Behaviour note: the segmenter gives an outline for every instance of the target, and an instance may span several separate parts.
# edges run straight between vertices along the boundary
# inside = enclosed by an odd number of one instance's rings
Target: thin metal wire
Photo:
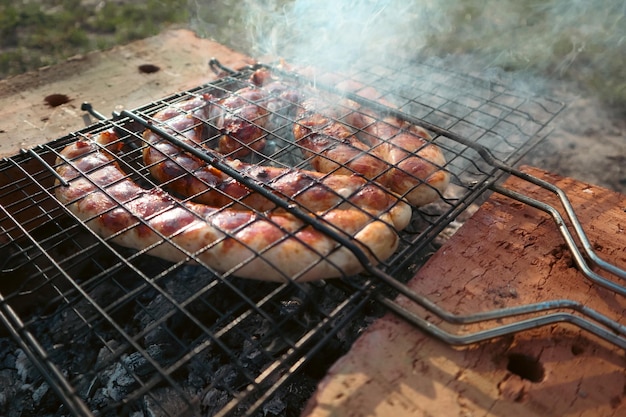
[[[80,294],[82,300],[86,300],[89,304],[97,310],[99,317],[103,318],[115,329],[117,334],[122,336],[127,344],[131,346],[138,352],[144,352],[142,355],[159,374],[163,378],[169,382],[172,386],[176,386],[172,378],[171,374],[165,372],[159,363],[148,354],[144,350],[122,327],[120,323],[118,323],[103,309],[98,304],[85,290],[68,275],[66,271],[57,264],[57,268],[65,277],[72,286],[74,290]],[[33,348],[40,350],[40,358],[47,358],[47,354],[45,350],[41,349],[38,342],[21,326],[16,329],[24,338],[19,339]],[[44,375],[52,380],[53,384],[59,383],[63,388],[66,383],[62,373],[58,371],[53,367],[47,366],[46,371]],[[79,407],[82,400],[75,398],[76,393],[73,389],[69,391],[64,389],[60,392],[63,398],[71,398]],[[56,264],[56,260],[49,256],[43,247],[39,246],[36,239],[30,238],[40,251],[51,263]],[[133,376],[140,385],[145,385],[135,374],[131,372]],[[19,223],[15,222],[25,235],[29,234],[27,230],[21,227]],[[5,214],[10,218],[10,214],[0,205]],[[87,407],[82,407],[80,415]],[[186,396],[182,396],[188,403],[189,401]],[[165,298],[169,295],[164,294]],[[151,385],[154,386],[154,380]]]
[[[625,335],[626,331],[624,327],[594,311],[570,300],[560,300],[484,312],[466,316],[459,316],[451,314],[426,298],[419,295],[371,263],[361,248],[345,237],[308,215],[292,204],[282,199],[222,161],[218,158],[180,140],[173,135],[128,111],[123,111],[119,116],[128,117],[172,143],[227,174],[270,200],[278,206],[295,215],[300,219],[333,238],[351,251],[357,258],[368,273],[392,287],[402,294],[448,322],[455,323],[474,323],[479,321],[499,319],[534,312],[542,312],[566,308],[572,309],[611,328],[615,332]],[[589,321],[570,314],[556,313],[501,326],[468,335],[454,337],[444,332],[435,325],[426,326],[420,321],[414,319],[414,315],[407,312],[400,315],[422,328],[428,327],[433,335],[455,344],[469,344],[528,329],[561,321],[567,321],[619,346],[626,347],[626,341],[613,333],[609,332]],[[494,159],[488,150],[446,130],[438,129],[437,134],[448,136],[464,144],[471,143],[473,148],[490,163],[501,169],[506,166],[506,171],[518,171]],[[581,256],[575,256],[577,263],[584,273],[598,283],[622,295],[626,295],[626,289],[600,277],[588,268]],[[383,300],[379,296],[378,300],[398,314],[404,309],[391,300]],[[562,221],[555,217],[560,232],[564,234],[570,248],[573,242]],[[505,193],[514,198],[520,198],[500,187],[492,186],[494,190]],[[526,199],[520,201],[539,205],[545,209],[549,206]],[[552,210],[551,215],[558,216],[557,210]]]
[[[609,328],[610,332],[592,322],[567,313],[555,313],[525,320],[466,335],[454,335],[446,332],[439,327],[420,318],[393,301],[377,296],[376,299],[398,314],[434,336],[452,344],[469,344],[520,331],[561,321],[566,321],[576,325],[620,347],[626,347],[626,339],[618,335],[626,335],[626,328],[599,313],[571,300],[558,300],[461,316],[451,314],[426,298],[418,295],[392,277],[375,267],[366,270],[413,301],[450,323],[473,323],[485,320],[499,319],[522,314],[567,308],[575,311]],[[373,108],[381,113],[391,115],[450,139],[476,151],[493,168],[525,180],[556,194],[564,208],[578,238],[582,243],[586,255],[599,267],[621,278],[626,278],[626,271],[601,259],[593,250],[585,233],[565,192],[554,185],[523,172],[495,158],[487,148],[456,133],[376,101],[365,98],[357,93],[341,91],[342,95],[360,104]],[[487,185],[490,189],[549,213],[554,219],[559,232],[566,241],[581,272],[590,280],[621,295],[626,295],[626,288],[607,279],[594,272],[586,263],[564,221],[557,210],[549,205],[489,182]],[[313,84],[313,80],[279,70],[282,76],[289,77]],[[337,93],[334,87],[316,82],[316,87]]]
[[[243,376],[242,386],[225,388],[229,399],[219,415],[229,415],[244,404],[248,407],[244,415],[253,415],[368,303],[373,300],[434,337],[454,345],[466,345],[555,323],[569,323],[622,348],[626,348],[626,328],[610,318],[574,300],[560,299],[463,315],[453,314],[426,297],[416,293],[397,278],[396,273],[451,221],[489,190],[517,199],[550,214],[573,253],[578,267],[595,282],[624,296],[624,288],[593,272],[586,263],[584,255],[606,271],[624,279],[624,270],[596,257],[566,195],[559,189],[510,167],[517,146],[526,146],[527,136],[540,136],[540,131],[528,133],[516,124],[517,113],[523,114],[523,100],[508,96],[506,88],[495,88],[490,100],[478,94],[472,98],[480,106],[449,100],[445,91],[438,92],[439,105],[427,109],[434,114],[429,121],[442,115],[450,118],[445,128],[402,111],[389,108],[355,95],[350,98],[383,113],[395,115],[437,134],[435,140],[451,157],[446,169],[465,193],[458,198],[442,198],[443,214],[418,213],[427,226],[420,233],[401,237],[403,246],[393,260],[376,267],[351,237],[335,230],[309,213],[237,171],[217,157],[180,141],[177,134],[158,127],[148,116],[171,104],[210,91],[226,94],[246,82],[242,78],[263,65],[252,66],[241,72],[232,70],[213,60],[209,63],[213,70],[228,75],[224,79],[174,95],[132,111],[122,111],[109,121],[86,102],[82,108],[101,122],[77,135],[91,134],[113,127],[132,151],[115,160],[133,172],[128,178],[142,177],[144,171],[136,169],[137,162],[123,159],[139,155],[142,146],[141,131],[148,129],[230,176],[349,249],[362,263],[366,271],[362,280],[335,280],[332,286],[346,295],[330,312],[316,310],[322,318],[316,322],[300,324],[301,332],[294,338],[281,327],[285,320],[271,315],[282,295],[306,290],[306,286],[289,281],[253,299],[235,283],[229,271],[180,300],[165,287],[169,275],[181,269],[182,264],[165,265],[152,274],[138,265],[143,251],[129,254],[121,252],[108,240],[85,228],[95,242],[89,248],[110,251],[116,261],[98,265],[98,271],[83,281],[75,283],[66,263],[62,265],[22,223],[28,213],[23,207],[26,201],[14,207],[25,212],[15,218],[6,210],[0,231],[13,224],[15,234],[31,242],[31,251],[52,264],[37,272],[42,276],[57,273],[72,284],[69,290],[60,290],[53,304],[66,304],[83,323],[83,333],[94,332],[100,320],[121,337],[123,345],[113,348],[104,336],[98,336],[117,362],[128,351],[139,352],[156,372],[144,377],[127,370],[140,385],[121,402],[129,406],[165,383],[181,394],[184,390],[175,378],[193,359],[217,345]],[[258,318],[274,329],[286,347],[284,353],[275,357],[261,349],[268,362],[256,373],[241,362],[225,340],[238,334],[241,323]],[[57,366],[34,334],[37,317],[16,327],[4,312],[11,306],[2,297],[0,320],[16,331],[13,336],[29,350],[31,358],[42,370],[51,385],[66,384],[70,391],[59,388],[58,394],[65,402],[82,401]],[[505,175],[514,175],[555,193],[563,204],[575,234],[570,232],[559,212],[554,207],[502,187],[498,182]],[[211,293],[224,289],[231,291],[244,305],[226,312],[212,305],[219,320],[214,324],[204,323],[193,311],[193,307]],[[147,352],[141,340],[162,327],[182,351],[173,361],[161,362]],[[126,272],[138,278],[138,283],[129,287],[117,282],[123,294],[102,307],[90,292],[108,278]],[[469,115],[476,110],[491,121],[487,126],[477,126],[481,132],[478,139],[494,137],[503,144],[504,151],[490,151],[474,137],[469,138],[451,130],[474,124]],[[22,157],[35,159],[43,170],[39,175],[59,180],[53,166],[42,156],[58,158],[58,149],[78,137],[74,136],[57,143],[22,153]],[[133,302],[152,318],[143,328],[128,332],[116,318],[116,314]],[[185,340],[167,325],[179,315],[203,336],[195,340]],[[139,298],[153,292],[167,302],[168,309],[157,315],[149,311],[150,305]],[[41,198],[53,201],[55,196],[16,161],[15,168],[40,188]],[[549,117],[541,120],[529,115],[524,118],[541,130],[561,111],[544,108]],[[53,221],[62,214],[82,224],[69,210],[56,207],[52,213],[42,215],[42,222]],[[497,130],[498,121],[511,124],[510,128],[525,139],[518,143]],[[403,295],[412,302],[408,307],[391,299],[390,293]],[[493,327],[469,332],[464,327],[491,322]],[[436,323],[414,309],[425,310],[437,316],[442,323]],[[93,384],[96,374],[89,374],[73,382]],[[467,106],[463,118],[453,115],[455,106]],[[83,312],[77,302],[83,299],[93,310]],[[182,394],[189,408],[197,406],[189,396]],[[76,414],[91,414],[79,404]],[[186,254],[210,271],[193,253]],[[251,336],[245,336],[244,343],[258,343]],[[578,249],[575,238],[581,240],[584,254]],[[418,97],[408,97],[411,104],[418,104]],[[502,114],[500,119],[490,113],[495,109]],[[447,326],[463,327],[452,332]],[[307,80],[297,77],[297,82],[307,84]],[[511,98],[515,105],[506,104]],[[214,387],[214,381],[205,390]]]
[[[4,303],[4,299],[0,293],[0,321],[20,346],[23,351],[38,370],[49,381],[53,382],[49,385],[59,396],[65,400],[65,405],[70,413],[76,416],[92,414],[84,402],[77,394],[74,387],[69,384],[62,372],[56,365],[49,360],[45,349],[41,346],[33,335],[23,329],[21,321],[16,313],[8,305]]]
[[[22,148],[21,153],[24,153],[29,155],[36,159],[39,163],[46,167],[55,177],[60,183],[60,184],[64,186],[68,186],[70,184],[58,174],[41,156],[31,148],[27,150],[23,149]]]
[[[524,180],[552,192],[557,195],[566,212],[568,218],[575,230],[577,236],[580,240],[587,256],[599,267],[623,279],[626,279],[626,270],[625,270],[602,259],[595,253],[569,199],[564,191],[556,186],[546,181],[519,170],[499,160],[492,155],[488,149],[462,136],[447,129],[442,128],[374,101],[366,99],[356,94],[348,94],[349,98],[376,108],[385,112],[396,116],[411,123],[432,131],[439,135],[444,136],[475,150],[486,162],[495,168]],[[617,291],[622,292],[626,292],[626,288],[622,287]],[[585,276],[592,277],[585,272]],[[499,192],[503,188],[498,188]],[[518,197],[522,194],[516,194]]]

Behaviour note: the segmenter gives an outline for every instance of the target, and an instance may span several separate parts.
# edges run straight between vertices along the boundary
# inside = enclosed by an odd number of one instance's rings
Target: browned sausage
[[[407,123],[397,117],[380,115],[368,108],[347,100],[311,98],[301,103],[298,119],[292,128],[297,143],[304,147],[313,167],[321,172],[357,173],[377,182],[403,197],[414,206],[421,206],[437,200],[449,184],[449,175],[444,169],[446,162],[441,149],[431,142],[431,137],[424,129]],[[318,76],[310,69],[303,69],[307,76],[347,92],[353,93],[393,108],[393,104],[382,98],[376,89],[351,80],[345,80],[335,74],[328,73]],[[252,78],[260,85],[274,79],[269,71],[262,68]]]
[[[92,138],[78,140],[63,149],[56,169],[60,177],[68,182],[68,186],[56,185],[55,192],[57,199],[99,235],[123,246],[140,250],[173,262],[187,262],[193,259],[222,273],[231,273],[237,276],[270,281],[282,281],[291,278],[303,281],[322,279],[354,274],[362,270],[362,265],[350,251],[321,232],[285,212],[273,211],[264,214],[251,210],[238,210],[189,202],[181,202],[158,188],[146,190],[130,180],[111,156],[118,137],[111,131],[106,131]],[[389,213],[343,206],[318,213],[320,220],[351,239],[366,252],[371,262],[376,263],[390,257],[398,245],[398,238]]]
[[[259,166],[224,157],[208,148],[202,149],[227,163],[232,167],[270,189],[275,194],[283,198],[291,199],[303,208],[315,212],[331,209],[342,205],[362,208],[376,212],[389,212],[396,228],[400,230],[407,226],[410,216],[410,208],[393,194],[377,184],[372,183],[357,175],[338,175],[304,170]],[[183,196],[193,197],[194,201],[219,207],[228,205],[238,209],[253,209],[261,211],[271,210],[275,207],[274,203],[201,160],[184,152],[152,131],[148,130],[144,133],[144,138],[148,144],[143,151],[144,162],[149,169],[152,176],[169,189]],[[165,127],[175,132],[183,132],[182,139],[191,144],[199,144],[201,122],[210,104],[202,98],[194,98],[169,107],[155,114],[154,119],[164,123]]]

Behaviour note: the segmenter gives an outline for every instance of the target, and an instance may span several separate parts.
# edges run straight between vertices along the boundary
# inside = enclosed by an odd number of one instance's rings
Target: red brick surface
[[[348,354],[337,362],[323,381],[304,414],[310,416],[527,416],[626,416],[626,379],[624,351],[570,324],[555,324],[461,348],[453,348],[428,336],[390,313],[372,325]],[[495,193],[458,232],[429,261],[410,282],[411,288],[457,314],[463,314],[545,300],[568,299],[577,301],[625,324],[626,299],[590,282],[577,270],[551,217],[545,213]],[[592,243],[600,256],[626,268],[626,196],[567,178],[560,178],[532,167],[525,170],[556,184],[568,194]],[[553,195],[517,179],[508,179],[506,186],[552,204],[557,204]],[[465,332],[490,327],[499,323],[489,323],[460,329],[447,325],[448,330]],[[401,304],[417,312],[422,311],[404,298],[399,298]],[[520,365],[520,369],[507,370],[511,363]],[[536,362],[524,364],[524,358]]]

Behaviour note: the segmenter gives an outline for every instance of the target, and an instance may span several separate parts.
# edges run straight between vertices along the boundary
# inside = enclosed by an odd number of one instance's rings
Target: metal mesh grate
[[[28,357],[38,373],[25,364],[18,377],[30,393],[24,406],[38,415],[215,415],[296,414],[329,364],[346,350],[365,325],[388,307],[426,330],[453,343],[468,343],[525,328],[522,324],[475,336],[457,338],[430,328],[426,320],[409,315],[390,300],[398,291],[408,295],[402,282],[409,279],[458,216],[493,188],[507,194],[496,183],[503,175],[518,172],[509,167],[548,133],[547,126],[562,109],[561,103],[516,92],[501,85],[422,64],[410,63],[391,69],[377,63],[344,75],[348,79],[375,86],[384,99],[398,107],[380,109],[430,129],[434,141],[444,152],[451,185],[436,203],[414,210],[410,225],[399,235],[400,244],[393,256],[359,275],[311,283],[293,281],[287,276],[282,284],[238,278],[239,269],[264,253],[253,253],[250,259],[220,273],[206,264],[200,254],[178,247],[187,259],[172,263],[146,254],[150,247],[138,251],[117,245],[110,236],[103,239],[55,198],[54,191],[60,187],[55,169],[62,149],[72,143],[114,128],[122,151],[114,155],[126,176],[149,190],[157,186],[142,160],[146,127],[164,133],[168,126],[153,118],[159,111],[202,95],[226,96],[248,85],[253,68],[228,73],[218,80],[126,112],[55,141],[3,160],[0,166],[0,232],[2,288],[0,292],[1,317],[14,342],[3,338],[2,353],[15,358]],[[288,132],[296,117],[281,108],[271,108],[272,128],[263,127],[268,145],[244,158],[248,162],[268,166],[310,168],[309,162]],[[458,318],[440,311],[425,298],[408,293],[413,300],[454,322],[474,322],[482,317]],[[209,126],[203,138],[210,145],[222,134],[210,117],[202,122]],[[305,89],[326,89],[318,82],[282,74]],[[307,213],[316,229],[328,231],[321,217]],[[352,238],[339,233],[340,247],[354,245]],[[289,196],[278,196],[285,209],[294,209]],[[206,161],[226,170],[223,159],[208,157]],[[170,236],[164,236],[154,246],[171,244]],[[184,132],[171,132],[174,139],[193,130],[193,126]],[[286,238],[297,238],[295,231],[285,232]],[[377,107],[357,96],[363,105]],[[611,341],[623,344],[619,335]],[[537,311],[547,307],[528,307]]]

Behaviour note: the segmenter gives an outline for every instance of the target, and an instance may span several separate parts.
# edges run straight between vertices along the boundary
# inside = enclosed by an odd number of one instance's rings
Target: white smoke
[[[576,81],[607,96],[609,100],[623,95],[626,104],[626,76],[623,58],[626,54],[626,3],[622,0],[432,0],[228,0],[220,1],[190,0],[192,19],[191,26],[202,36],[213,38],[264,61],[281,58],[297,63],[328,63],[334,66],[349,67],[372,59],[388,61],[397,59],[454,58],[450,63],[470,72],[468,66],[485,69],[496,68]]]
[[[254,35],[255,52],[263,56],[283,57],[301,63],[331,63],[336,66],[345,66],[356,65],[361,60],[380,59],[380,60],[411,55],[425,47],[427,35],[436,29],[429,17],[441,11],[435,2],[424,1],[420,4],[399,0],[356,0],[345,2],[334,0],[323,0],[317,1],[298,0],[281,8],[271,25],[256,28]]]
[[[442,28],[441,9],[436,0],[426,0],[419,2],[396,0],[352,0],[348,1],[326,0],[270,0],[262,1],[245,0],[238,2],[227,2],[220,7],[227,9],[222,12],[206,4],[203,14],[199,3],[194,2],[195,16],[192,27],[200,33],[239,48],[255,57],[282,58],[297,63],[312,63],[351,66],[364,59],[387,59],[410,56],[426,47],[428,36]],[[219,29],[219,33],[211,31],[216,28],[215,19],[221,12],[228,16],[225,22],[228,27]],[[231,19],[233,15],[239,15],[236,21]],[[232,27],[239,27],[231,33]]]

